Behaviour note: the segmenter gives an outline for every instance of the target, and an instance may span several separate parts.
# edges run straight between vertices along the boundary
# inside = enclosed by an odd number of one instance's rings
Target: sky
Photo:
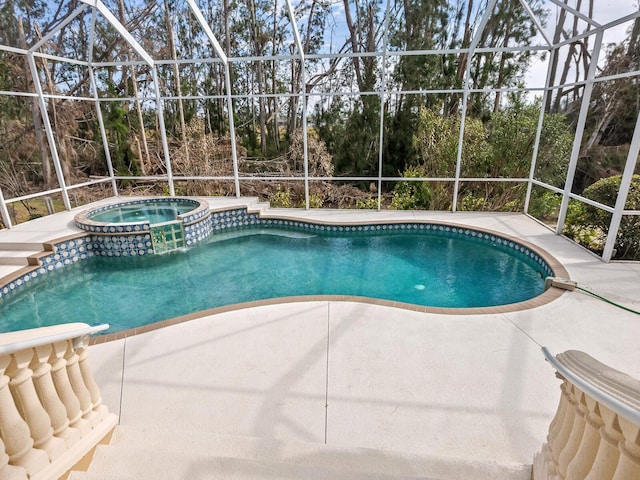
[[[638,7],[630,2],[618,0],[595,0],[593,19],[602,25],[616,20],[634,12]],[[598,63],[602,65],[606,55],[606,46],[613,43],[619,43],[627,37],[627,32],[634,22],[627,22],[621,25],[614,27],[605,31],[601,52]],[[547,59],[543,61],[539,59],[533,62],[528,74],[525,78],[527,86],[535,87],[544,85],[548,64],[548,54]],[[553,38],[553,28],[560,8],[548,2],[551,9],[551,14],[547,22],[549,25],[546,32],[549,38]],[[560,66],[565,61],[568,46],[561,50]],[[573,16],[568,14],[565,28],[572,28]],[[589,38],[589,45],[591,50],[595,40],[595,35]],[[581,21],[577,30],[582,32],[586,24]],[[537,41],[539,45],[546,44],[540,34]],[[569,72],[568,79],[575,78],[575,69]]]

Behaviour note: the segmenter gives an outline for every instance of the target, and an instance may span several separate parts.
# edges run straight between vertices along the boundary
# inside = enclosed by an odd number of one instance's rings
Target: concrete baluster
[[[70,427],[66,409],[56,390],[51,373],[52,368],[48,361],[52,351],[52,346],[48,344],[35,348],[35,354],[32,360],[31,367],[33,371],[33,380],[36,391],[41,403],[48,414],[53,428],[53,433],[56,437],[64,439],[67,448],[71,447],[75,443],[80,440],[80,434],[78,430]]]
[[[591,468],[595,459],[601,441],[600,434],[600,428],[605,424],[600,414],[600,407],[598,402],[589,396],[585,396],[585,402],[587,407],[585,429],[583,437],[576,453],[574,457],[568,465],[565,478],[570,479],[584,479]]]
[[[617,414],[601,404],[600,411],[604,424],[600,429],[600,433],[601,439],[597,453],[591,469],[584,480],[608,480],[612,479],[617,466],[620,453],[618,446],[623,438]]]
[[[53,343],[53,348],[50,360],[52,367],[51,373],[58,395],[65,407],[69,421],[69,425],[79,431],[81,437],[83,437],[91,431],[91,424],[82,417],[82,412],[80,407],[80,403],[71,385],[66,366],[67,362],[64,357],[67,350],[67,341]]]
[[[90,394],[93,409],[98,415],[100,419],[104,419],[109,414],[107,407],[102,404],[102,399],[100,390],[93,376],[91,368],[88,359],[88,352],[86,347],[88,343],[88,336],[85,336],[76,350],[79,358],[79,364],[82,377],[87,388]]]
[[[50,460],[53,461],[61,456],[66,450],[66,445],[63,439],[54,437],[54,433],[49,415],[40,402],[33,381],[33,372],[29,367],[35,352],[31,349],[24,349],[11,355],[12,359],[8,367],[7,372],[11,379],[9,385],[17,407],[23,418],[29,426],[30,434],[34,442],[34,447],[46,451]]]
[[[617,480],[640,479],[640,426],[634,424],[630,421],[622,417],[617,417],[623,434],[624,440],[619,444],[620,454],[618,464],[613,476],[613,480]]]
[[[0,478],[4,480],[27,480],[27,475],[25,469],[17,466],[9,465],[9,457],[6,453],[4,443],[0,437]]]
[[[566,381],[561,385],[561,389],[563,396],[566,396],[567,403],[566,412],[564,416],[563,421],[555,438],[551,438],[549,444],[552,457],[552,463],[549,464],[548,471],[549,475],[553,476],[557,475],[558,461],[562,450],[566,444],[573,428],[574,420],[576,416],[577,407],[577,403],[572,392],[570,383]]]
[[[569,406],[568,395],[566,395],[564,389],[568,383],[565,379],[560,387],[561,391],[561,395],[557,411],[550,425],[547,440],[550,443],[552,439],[557,437],[564,421],[567,411],[567,407]]]
[[[23,467],[29,476],[35,474],[49,464],[49,460],[46,451],[32,448],[34,443],[31,437],[28,424],[21,417],[9,388],[10,378],[4,374],[11,360],[10,355],[0,356],[0,437],[4,440],[5,450],[8,455],[10,464]]]
[[[101,421],[98,413],[93,410],[91,395],[87,387],[84,382],[80,368],[79,361],[79,356],[76,352],[73,340],[67,340],[67,350],[65,354],[65,359],[67,362],[67,371],[71,385],[80,403],[80,408],[82,412],[82,417],[89,422],[93,428]]]
[[[547,442],[543,444],[540,454],[540,458],[536,462],[537,469],[536,474],[541,478],[547,478],[551,473],[556,471],[556,466],[554,462],[550,447],[553,441],[557,436],[564,421],[569,403],[568,398],[561,385],[561,395],[556,413],[550,425],[547,437]]]
[[[576,401],[576,412],[572,429],[565,445],[560,454],[558,461],[558,471],[560,478],[566,478],[567,470],[568,465],[575,456],[577,451],[584,436],[586,421],[586,416],[587,408],[585,398],[585,394],[572,384],[571,386],[572,394]]]

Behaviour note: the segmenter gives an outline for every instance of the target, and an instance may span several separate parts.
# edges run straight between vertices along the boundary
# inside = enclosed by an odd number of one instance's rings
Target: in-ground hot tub
[[[201,205],[199,201],[183,198],[177,198],[163,199],[165,198],[136,202],[132,202],[122,203],[107,207],[103,207],[89,211],[86,217],[94,222],[108,223],[142,223],[157,224],[177,220],[186,214],[196,209]]]
[[[75,217],[75,226],[92,234],[95,254],[105,256],[136,256],[162,253],[193,245],[205,239],[211,232],[211,221],[208,203],[193,198],[148,198],[96,207],[82,212]]]

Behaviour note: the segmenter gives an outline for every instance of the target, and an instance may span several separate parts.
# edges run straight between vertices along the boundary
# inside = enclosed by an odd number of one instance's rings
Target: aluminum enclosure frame
[[[458,194],[461,182],[515,182],[527,184],[524,213],[528,211],[533,186],[537,186],[562,195],[556,234],[562,233],[570,200],[578,200],[611,213],[612,217],[602,258],[606,263],[613,257],[615,240],[622,218],[626,215],[640,215],[639,211],[629,211],[624,208],[640,150],[640,115],[636,123],[616,203],[613,207],[593,202],[571,191],[594,84],[624,78],[640,77],[640,70],[597,78],[597,61],[592,61],[585,80],[560,87],[578,86],[584,88],[568,169],[563,189],[535,179],[535,171],[545,113],[542,107],[538,121],[528,178],[468,178],[460,176],[467,103],[470,94],[483,91],[470,86],[471,61],[466,63],[463,89],[404,91],[387,89],[387,60],[389,56],[459,54],[471,55],[488,51],[500,52],[545,51],[549,53],[545,85],[541,87],[514,87],[490,89],[491,92],[542,92],[542,106],[552,91],[561,85],[551,85],[551,58],[563,47],[584,38],[596,38],[591,53],[592,58],[599,58],[604,35],[607,30],[640,17],[639,11],[603,25],[559,0],[548,1],[590,25],[590,30],[554,44],[547,36],[540,20],[536,17],[527,0],[520,0],[547,46],[486,48],[477,44],[498,0],[490,0],[468,48],[397,52],[388,52],[387,41],[390,0],[386,1],[383,19],[383,50],[379,52],[340,54],[306,54],[300,36],[292,0],[284,0],[297,52],[290,55],[232,58],[226,55],[195,0],[184,0],[211,44],[215,56],[207,59],[189,59],[176,62],[152,58],[101,0],[80,0],[80,6],[54,29],[27,50],[0,45],[0,50],[26,55],[36,93],[0,91],[0,95],[16,95],[37,100],[59,187],[15,198],[5,198],[0,188],[0,215],[7,228],[13,227],[6,205],[19,201],[57,193],[61,193],[65,209],[70,210],[69,192],[73,189],[110,182],[114,195],[118,195],[117,180],[138,179],[166,182],[171,196],[175,195],[174,181],[179,180],[233,180],[236,198],[241,196],[240,180],[274,179],[304,182],[305,206],[309,210],[309,180],[344,181],[371,181],[377,184],[377,209],[381,208],[382,181],[453,181],[452,211],[458,211]],[[381,101],[377,175],[356,177],[309,177],[307,108],[309,104],[305,63],[307,59],[371,57],[380,58],[382,65],[379,81],[382,87],[377,91],[357,92],[330,91],[312,95],[331,96],[360,95],[378,95]],[[230,65],[235,62],[262,61],[267,60],[301,62],[301,91],[284,94],[250,94],[253,98],[300,97],[303,135],[303,177],[268,177],[242,176],[239,171],[234,119],[234,99],[248,96],[232,92]],[[447,178],[404,178],[383,176],[384,113],[382,108],[391,94],[462,93],[461,127],[459,133],[455,175]],[[109,152],[101,106],[105,102],[120,101],[124,98],[99,98],[95,78],[95,68],[147,64],[151,70],[154,88],[153,95],[141,99],[155,102],[166,171],[162,176],[116,176]],[[225,99],[231,139],[233,176],[203,177],[177,176],[173,174],[166,130],[164,124],[164,101],[179,99]],[[47,107],[48,100],[60,98],[94,102],[102,138],[109,177],[74,185],[66,184]],[[86,9],[91,9],[92,17],[90,36],[94,39],[96,15],[102,15],[140,59],[117,62],[94,62],[92,49],[87,62],[39,52],[39,48]],[[224,68],[226,90],[223,95],[187,96],[162,96],[157,73],[158,65],[187,64],[196,62],[221,62]],[[86,98],[47,94],[43,90],[35,58],[71,63],[86,68],[89,73],[92,97]]]

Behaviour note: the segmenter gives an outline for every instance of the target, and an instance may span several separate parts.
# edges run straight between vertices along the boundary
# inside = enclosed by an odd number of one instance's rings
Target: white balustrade
[[[79,366],[84,384],[89,392],[93,410],[94,410],[100,419],[104,419],[108,414],[108,410],[106,406],[102,404],[102,399],[100,390],[93,376],[93,374],[88,361],[88,352],[87,348],[88,336],[84,336],[77,345],[76,352],[79,358]]]
[[[61,455],[66,449],[64,440],[53,436],[53,430],[50,418],[39,399],[33,381],[33,373],[29,366],[34,355],[33,349],[27,349],[16,352],[11,355],[12,359],[7,372],[11,379],[9,384],[17,407],[28,425],[35,448],[45,450],[52,461]]]
[[[69,420],[70,426],[77,429],[80,433],[81,437],[85,436],[91,429],[91,424],[83,418],[79,400],[72,387],[67,368],[67,361],[64,357],[67,351],[68,340],[52,343],[53,348],[50,360],[52,367],[51,372],[55,387],[62,402],[66,409]]]
[[[6,449],[4,443],[0,437],[0,477],[4,480],[27,480],[27,474],[24,468],[18,466],[14,466],[9,464],[9,456],[5,453]]]
[[[547,358],[563,380],[561,387],[561,397],[557,412],[550,426],[547,441],[534,459],[533,476],[534,480],[640,480],[640,381],[602,364],[583,352],[569,351],[554,357],[543,349]]]
[[[8,333],[0,334],[0,480],[54,480],[62,476],[84,457],[116,426],[117,419],[102,403],[100,392],[91,372],[86,345],[89,334],[104,329],[108,326],[94,327],[76,323]]]
[[[9,456],[9,460],[11,464],[23,467],[30,476],[45,467],[50,462],[45,451],[33,448],[34,443],[27,422],[22,418],[9,388],[10,378],[5,372],[11,360],[10,356],[0,357],[0,436],[5,444],[5,451]]]
[[[92,427],[99,423],[100,419],[98,414],[93,409],[90,392],[85,384],[80,368],[79,361],[79,357],[74,348],[72,340],[68,340],[65,354],[66,366],[70,383],[77,398],[83,419]]]
[[[38,396],[49,416],[54,430],[53,432],[56,437],[64,439],[68,449],[80,439],[80,432],[76,429],[70,427],[66,409],[56,390],[51,373],[52,367],[49,361],[53,348],[51,344],[34,347],[35,353],[32,363],[34,383]]]

